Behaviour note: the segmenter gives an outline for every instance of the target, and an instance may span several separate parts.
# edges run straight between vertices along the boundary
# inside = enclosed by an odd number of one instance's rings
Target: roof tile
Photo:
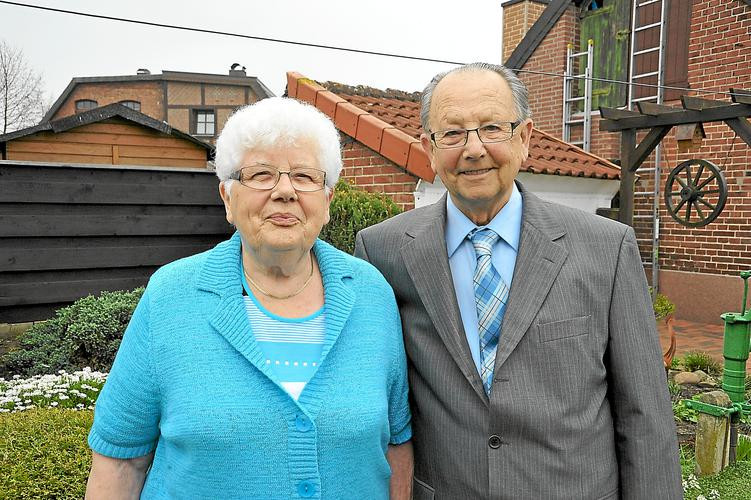
[[[364,113],[358,117],[357,130],[355,138],[359,141],[375,151],[380,151],[384,128],[380,126],[381,122],[380,120],[370,114]]]

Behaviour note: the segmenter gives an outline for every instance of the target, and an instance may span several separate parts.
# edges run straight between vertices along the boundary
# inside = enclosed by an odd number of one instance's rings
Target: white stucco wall
[[[610,207],[612,199],[619,190],[620,180],[610,180],[542,174],[533,174],[521,171],[516,178],[531,192],[545,200],[580,209],[594,214],[597,208]],[[415,206],[419,207],[433,203],[443,195],[445,188],[437,176],[433,184],[422,181],[419,182],[415,191]]]

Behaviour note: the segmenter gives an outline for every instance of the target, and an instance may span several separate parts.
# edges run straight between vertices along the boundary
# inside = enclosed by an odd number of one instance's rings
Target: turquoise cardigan
[[[154,273],[127,329],[109,377],[96,404],[95,417],[88,441],[94,452],[124,460],[156,452],[140,498],[265,498],[388,498],[390,470],[386,457],[388,444],[400,444],[411,438],[405,358],[398,310],[392,290],[377,269],[318,240],[313,247],[324,281],[326,334],[320,366],[296,402],[283,390],[255,341],[244,307],[240,274],[240,237],[236,235],[206,252],[171,263]]]

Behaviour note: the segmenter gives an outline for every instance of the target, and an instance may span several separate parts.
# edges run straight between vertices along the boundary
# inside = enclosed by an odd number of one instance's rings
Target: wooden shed
[[[119,104],[109,105],[0,136],[0,159],[14,161],[59,162],[79,164],[128,165],[194,168],[206,169],[208,161],[213,158],[214,150],[213,146],[146,115]]]

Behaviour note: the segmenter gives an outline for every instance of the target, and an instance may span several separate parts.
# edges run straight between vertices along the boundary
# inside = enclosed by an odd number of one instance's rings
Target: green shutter
[[[586,51],[588,38],[594,40],[593,77],[622,81],[627,81],[628,77],[631,0],[606,0],[605,6],[599,9],[585,12],[580,24],[580,50]],[[625,85],[602,82],[594,80],[592,85],[593,91],[592,108],[596,110],[599,106],[608,107],[617,107],[626,105],[627,95],[627,89]],[[579,88],[580,95],[583,95],[584,83],[581,81]]]

